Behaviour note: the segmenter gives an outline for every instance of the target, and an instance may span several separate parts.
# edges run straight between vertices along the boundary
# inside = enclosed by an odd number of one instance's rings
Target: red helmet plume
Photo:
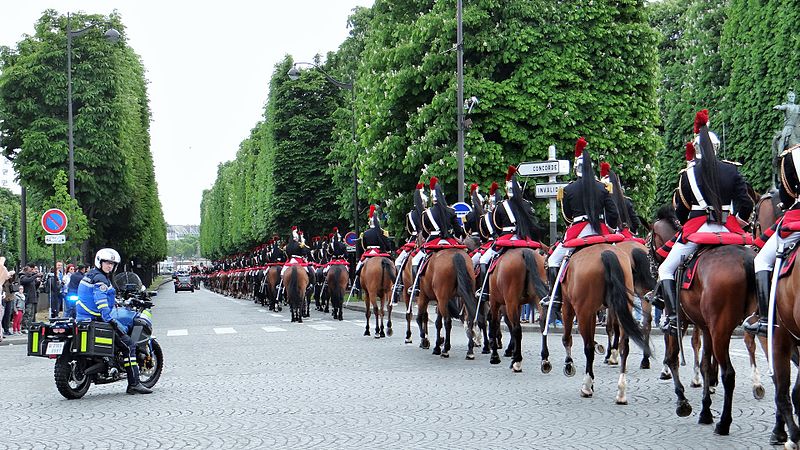
[[[685,155],[686,161],[691,161],[695,159],[695,150],[694,146],[692,142],[687,142],[686,144]]]
[[[430,183],[429,185],[431,190],[434,190],[438,182],[438,178],[437,177],[433,177],[430,179]]]
[[[471,194],[475,192],[478,188],[480,186],[476,183],[472,183],[470,187],[470,192]]]
[[[514,166],[509,164],[506,176],[506,182],[511,181],[512,178],[517,171],[517,168]]]
[[[490,195],[494,195],[497,190],[499,186],[498,186],[497,182],[492,182],[491,187],[490,185],[489,193]]]
[[[694,123],[694,133],[697,134],[703,126],[707,125],[709,120],[709,113],[707,109],[702,110],[697,112]]]
[[[376,207],[375,205],[370,205],[369,214],[368,218],[369,216],[370,220],[374,215],[374,214]]]
[[[602,162],[600,168],[600,172],[601,178],[605,178],[605,177],[609,176],[610,169],[611,167],[609,163],[607,162]]]
[[[576,143],[575,148],[575,158],[578,158],[582,156],[583,151],[587,145],[588,144],[584,137],[579,137],[579,138]]]
[[[419,190],[424,188],[424,185],[422,183],[419,183],[416,185],[416,189]]]

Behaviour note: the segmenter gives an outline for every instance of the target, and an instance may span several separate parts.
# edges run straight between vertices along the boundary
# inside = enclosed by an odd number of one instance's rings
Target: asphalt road
[[[364,312],[346,309],[341,323],[317,311],[303,324],[290,323],[288,310],[276,314],[245,300],[234,300],[203,290],[173,294],[171,283],[162,288],[153,311],[156,332],[165,354],[166,368],[152,396],[126,396],[124,383],[92,387],[84,399],[69,402],[59,395],[53,383],[53,361],[25,356],[23,344],[0,346],[0,448],[438,448],[671,448],[766,448],[774,417],[773,387],[765,376],[766,396],[762,401],[753,399],[745,348],[739,337],[731,344],[738,377],[730,437],[714,436],[711,426],[697,424],[702,391],[688,388],[689,367],[682,372],[694,410],[687,418],[677,418],[671,381],[658,381],[660,364],[654,361],[652,370],[639,370],[640,350],[632,351],[628,380],[628,406],[614,404],[619,369],[603,365],[601,356],[596,361],[595,397],[587,399],[578,396],[585,362],[581,351],[575,351],[578,375],[569,379],[562,374],[563,349],[557,335],[549,341],[554,370],[544,375],[539,369],[540,334],[524,333],[523,373],[511,373],[508,357],[493,367],[479,352],[475,361],[465,361],[466,341],[462,327],[454,325],[452,357],[443,359],[419,348],[415,327],[414,344],[403,344],[405,324],[395,318],[393,336],[378,340],[364,336]],[[721,406],[722,394],[713,395],[715,420]],[[656,339],[655,354],[659,361],[663,354],[663,345]],[[580,338],[576,336],[575,349],[581,349]],[[763,370],[766,359],[758,355]]]

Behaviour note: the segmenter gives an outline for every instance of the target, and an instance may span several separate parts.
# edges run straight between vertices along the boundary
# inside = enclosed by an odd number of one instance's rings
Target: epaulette
[[[610,183],[603,183],[605,188],[609,193],[613,194],[613,184],[609,182]]]
[[[742,164],[738,162],[725,160],[722,160],[721,162],[730,164],[739,167],[737,166],[742,166]]]
[[[561,187],[557,189],[556,197],[557,201],[562,201],[563,199],[564,193],[564,189],[565,188]]]

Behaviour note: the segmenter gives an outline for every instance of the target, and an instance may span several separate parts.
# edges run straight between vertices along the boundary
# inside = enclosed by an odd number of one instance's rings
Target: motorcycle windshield
[[[131,272],[123,272],[118,274],[114,278],[114,283],[115,287],[118,292],[139,292],[142,288],[142,283],[140,278],[135,273]]]

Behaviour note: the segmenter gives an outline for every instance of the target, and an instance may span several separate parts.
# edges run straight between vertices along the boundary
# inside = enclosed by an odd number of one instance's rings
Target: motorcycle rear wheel
[[[160,378],[163,368],[164,361],[163,358],[163,353],[159,343],[154,338],[152,341],[151,362],[138,360],[140,371],[140,380],[141,384],[148,388],[153,388]]]
[[[61,395],[70,400],[82,398],[86,393],[91,385],[90,377],[84,374],[79,378],[76,377],[76,370],[78,362],[66,355],[58,356],[55,364],[54,373],[55,383],[58,390]]]

